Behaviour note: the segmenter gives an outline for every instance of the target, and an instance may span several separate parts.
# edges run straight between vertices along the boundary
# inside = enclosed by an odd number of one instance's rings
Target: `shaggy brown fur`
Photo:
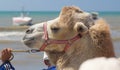
[[[114,56],[113,46],[110,35],[109,30],[110,30],[108,24],[106,24],[106,22],[102,19],[100,19],[96,21],[95,25],[91,26],[87,33],[83,35],[83,37],[78,41],[72,44],[72,45],[67,52],[63,53],[65,52],[60,53],[59,51],[59,53],[55,52],[56,53],[48,52],[48,54],[50,57],[52,62],[53,62],[57,65],[57,69],[60,70],[78,70],[79,67],[82,62],[88,59],[92,58],[105,56],[106,57],[114,57],[115,55]],[[67,23],[68,28],[73,28],[75,21],[72,15],[77,9],[78,12],[78,9],[74,8],[74,9],[70,7],[71,8],[64,8],[62,11],[60,20],[60,24],[61,26],[63,22],[64,23]],[[86,19],[85,21],[87,21]],[[72,32],[71,30],[70,32]],[[63,24],[64,25],[66,24]]]
[[[110,30],[108,25],[103,19],[99,19],[94,22],[94,21],[91,16],[83,11],[76,7],[64,7],[61,12],[59,18],[51,22],[48,22],[48,34],[50,39],[63,40],[70,39],[74,37],[75,35],[80,34],[83,36],[78,40],[72,43],[67,51],[63,52],[65,44],[53,44],[49,45],[44,49],[47,53],[50,59],[51,63],[52,63],[57,66],[57,70],[78,70],[78,69],[82,62],[83,62],[88,59],[98,57],[114,57],[114,51],[113,46],[110,35]],[[34,38],[35,36],[34,43],[32,38],[32,41],[26,41],[25,39],[25,43],[29,46],[35,47],[35,46],[39,48],[41,47],[41,43],[43,43],[43,40],[39,41],[40,36],[36,32],[38,30],[34,31],[33,32],[33,34],[28,33],[28,38],[26,34],[24,38],[24,39],[26,38],[28,39],[29,37]],[[34,29],[35,30],[36,28],[37,27],[32,27],[31,29],[33,30]],[[36,36],[35,33],[37,34]],[[30,34],[31,36],[29,36]]]
[[[64,52],[59,53],[55,52],[48,52],[49,57],[50,57],[52,62],[54,62],[57,66],[58,70],[78,70],[79,67],[81,63],[88,59],[94,58],[97,57],[103,57],[101,56],[108,57],[112,57],[116,56],[114,54],[113,46],[110,35],[109,26],[105,23],[103,19],[99,19],[101,20],[96,21],[95,25],[90,28],[87,34],[83,36],[80,40],[76,42],[69,48],[67,52],[64,53]]]

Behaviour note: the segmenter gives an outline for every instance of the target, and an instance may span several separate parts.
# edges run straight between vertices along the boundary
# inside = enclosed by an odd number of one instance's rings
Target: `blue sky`
[[[60,11],[62,7],[66,6],[70,6],[73,5],[78,6],[82,9],[88,11],[120,11],[120,0],[0,0],[0,11],[16,11],[21,10],[21,7],[24,6],[25,8],[25,10],[30,11]]]

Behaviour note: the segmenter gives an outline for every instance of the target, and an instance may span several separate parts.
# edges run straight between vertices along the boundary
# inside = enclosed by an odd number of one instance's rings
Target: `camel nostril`
[[[34,29],[30,29],[26,30],[26,32],[27,34],[31,34],[32,33]]]
[[[30,31],[31,30],[26,30],[26,33],[29,33]]]

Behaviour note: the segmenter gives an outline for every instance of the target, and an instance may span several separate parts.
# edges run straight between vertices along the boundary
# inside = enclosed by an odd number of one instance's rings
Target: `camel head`
[[[70,46],[73,43],[76,42],[77,38],[78,39],[87,33],[89,28],[93,25],[94,25],[94,22],[92,18],[91,14],[88,13],[78,8],[78,7],[71,6],[69,7],[64,7],[60,13],[60,14],[56,19],[41,23],[37,24],[36,24],[32,26],[27,30],[26,29],[26,33],[23,39],[23,41],[28,47],[33,48],[37,48],[41,50],[41,51],[45,50],[43,51],[55,51],[59,52],[64,51],[64,50],[66,46]],[[69,44],[68,44],[70,39],[71,41],[72,39],[72,43]]]

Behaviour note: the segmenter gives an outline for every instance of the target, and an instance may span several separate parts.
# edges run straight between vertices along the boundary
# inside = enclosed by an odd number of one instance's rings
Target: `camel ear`
[[[82,34],[87,32],[88,31],[88,27],[84,25],[85,24],[81,22],[77,22],[74,27],[74,30],[79,33]]]

